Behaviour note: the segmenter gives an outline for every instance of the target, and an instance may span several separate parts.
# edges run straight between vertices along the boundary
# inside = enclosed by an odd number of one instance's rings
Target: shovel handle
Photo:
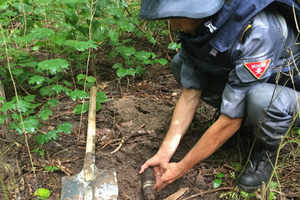
[[[84,176],[86,181],[91,181],[93,178],[95,167],[95,143],[96,123],[96,100],[97,88],[93,85],[90,90],[89,107],[88,118],[87,137],[86,146],[86,150],[84,162]]]

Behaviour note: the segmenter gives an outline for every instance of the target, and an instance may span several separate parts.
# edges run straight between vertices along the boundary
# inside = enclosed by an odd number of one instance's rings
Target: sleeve
[[[233,60],[235,67],[229,74],[229,80],[224,89],[222,96],[221,113],[222,113],[232,118],[238,118],[244,116],[246,109],[246,99],[248,91],[255,85],[262,83],[267,81],[271,75],[284,48],[282,40],[278,28],[268,21],[266,19],[268,18],[264,12],[262,15],[255,18],[252,25],[252,30],[243,43],[239,41],[233,52]]]

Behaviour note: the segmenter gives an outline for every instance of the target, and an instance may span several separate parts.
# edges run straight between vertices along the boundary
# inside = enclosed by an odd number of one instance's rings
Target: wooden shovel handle
[[[84,163],[84,168],[85,180],[90,182],[93,178],[93,176],[95,168],[95,143],[96,123],[96,100],[97,88],[93,85],[90,90],[89,108],[88,117],[87,137],[86,147],[86,151]]]

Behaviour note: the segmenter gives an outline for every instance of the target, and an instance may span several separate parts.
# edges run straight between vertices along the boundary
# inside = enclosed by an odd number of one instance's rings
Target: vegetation
[[[133,34],[139,37],[147,37],[151,43],[156,44],[155,40],[151,34],[151,29],[164,28],[164,22],[160,23],[150,22],[146,29],[142,29],[143,23],[138,18],[137,2],[114,1],[108,0],[101,1],[71,0],[64,1],[60,0],[47,1],[43,0],[33,1],[13,1],[1,1],[1,7],[0,23],[1,35],[0,40],[3,45],[0,49],[3,60],[0,75],[4,87],[13,86],[16,95],[11,99],[5,99],[4,95],[0,98],[2,102],[0,122],[3,123],[9,118],[13,119],[8,128],[21,134],[25,133],[34,134],[45,125],[43,121],[52,118],[52,111],[59,102],[60,96],[65,95],[78,102],[78,106],[74,108],[74,114],[79,114],[87,111],[89,105],[82,100],[89,97],[87,91],[91,85],[96,84],[97,78],[95,60],[98,56],[94,52],[99,51],[106,46],[110,46],[109,59],[117,57],[122,58],[121,62],[115,63],[112,67],[116,69],[116,73],[119,78],[127,76],[139,76],[146,72],[145,65],[161,64],[166,65],[167,59],[158,59],[153,52],[137,51],[133,45],[134,41],[124,36],[126,34]],[[35,138],[39,145],[58,139],[60,133],[70,133],[72,125],[68,123],[60,124],[55,130],[37,135]],[[105,93],[98,92],[98,111],[101,107],[101,103],[108,101]]]
[[[165,21],[141,21],[138,16],[139,1],[107,0],[0,0],[0,119],[7,142],[15,142],[17,133],[24,137],[33,172],[34,169],[31,152],[44,156],[43,145],[52,141],[58,140],[62,134],[70,134],[73,128],[70,122],[59,123],[52,131],[47,128],[54,117],[54,112],[63,97],[71,99],[76,103],[72,111],[76,115],[81,115],[88,110],[89,87],[98,83],[97,71],[102,68],[96,65],[96,61],[102,54],[98,52],[105,52],[106,56],[102,58],[111,63],[111,68],[115,69],[116,76],[120,82],[125,78],[144,76],[147,71],[147,66],[160,65],[167,65],[167,59],[158,57],[153,51],[140,50],[135,45],[138,40],[144,40],[153,45],[160,45],[157,41],[158,37],[168,37],[168,29]],[[288,136],[282,146],[288,143],[296,143],[298,149],[300,141],[295,135],[300,133],[299,129],[289,131],[292,136]],[[47,199],[50,195],[50,190],[38,187],[34,194],[39,199]],[[101,110],[101,104],[107,102],[108,98],[104,92],[100,91],[97,94],[97,110]],[[220,171],[214,181],[214,188],[221,187],[223,175]],[[39,147],[35,149],[29,149],[28,138],[33,138]],[[181,47],[170,39],[168,48],[173,50]],[[56,166],[49,165],[44,168],[50,173],[60,168]],[[251,194],[240,192],[237,196],[247,199]],[[0,174],[0,182],[7,199],[6,189]],[[5,96],[4,89],[13,91],[14,95]],[[269,187],[275,189],[281,184],[279,182]],[[270,193],[270,199],[273,199],[274,193]]]

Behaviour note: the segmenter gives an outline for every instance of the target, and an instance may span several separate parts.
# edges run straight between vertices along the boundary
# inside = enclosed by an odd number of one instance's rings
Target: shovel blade
[[[93,180],[89,182],[85,181],[84,176],[84,172],[83,170],[78,174],[71,176],[67,176],[62,178],[62,185],[61,200],[117,200],[118,194],[118,187],[117,183],[116,172],[111,170],[105,169],[96,169]]]

